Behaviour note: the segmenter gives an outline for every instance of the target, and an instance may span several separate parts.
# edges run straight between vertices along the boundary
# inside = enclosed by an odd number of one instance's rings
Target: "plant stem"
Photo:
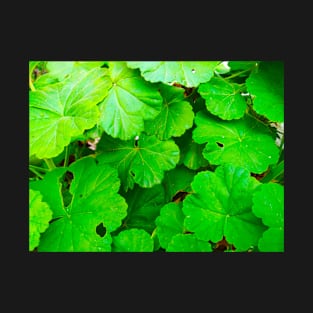
[[[47,165],[49,169],[50,170],[55,169],[53,168],[57,168],[56,167],[52,159],[47,159],[45,158],[44,160]]]
[[[69,160],[69,146],[66,146],[65,148],[65,152],[64,165],[62,166],[66,167],[68,166]]]
[[[29,168],[32,169],[37,170],[43,172],[48,172],[49,170],[45,168],[37,167],[39,166],[29,165]]]
[[[41,174],[35,169],[30,166],[29,169],[31,171],[38,177],[41,179],[43,179],[44,176]]]
[[[29,84],[31,91],[35,91],[36,90],[32,82],[32,80],[30,76],[29,78]]]

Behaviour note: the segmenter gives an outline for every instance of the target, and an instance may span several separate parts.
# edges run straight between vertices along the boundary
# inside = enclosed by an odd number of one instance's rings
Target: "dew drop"
[[[271,156],[268,156],[268,158],[271,158]]]
[[[196,73],[195,69],[192,69],[191,73],[192,72],[194,75]]]

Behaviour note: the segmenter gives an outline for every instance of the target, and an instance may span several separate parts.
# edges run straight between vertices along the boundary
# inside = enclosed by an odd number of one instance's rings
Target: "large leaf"
[[[184,89],[173,86],[169,86],[164,84],[159,85],[160,92],[163,98],[163,103],[161,111],[155,119],[146,121],[145,124],[145,130],[148,134],[152,135],[156,135],[160,140],[166,140],[172,137],[178,137],[182,135],[187,129],[191,128],[193,124],[194,114],[192,107],[189,102],[184,100]]]
[[[262,61],[256,71],[252,72],[249,77],[246,81],[247,90],[253,97],[253,108],[258,114],[263,115],[271,121],[276,122],[284,122],[284,63],[281,61]]]
[[[262,219],[263,223],[270,228],[264,232],[262,238],[261,237],[258,246],[260,251],[269,252],[284,252],[284,187],[276,183],[270,182],[259,186],[253,196],[253,205],[252,209],[255,215]]]
[[[80,135],[87,129],[92,128],[98,122],[99,116],[99,111],[97,105],[105,96],[110,82],[105,77],[105,69],[96,68],[87,72],[80,72],[59,83],[51,85],[36,91],[30,91],[29,96],[30,143],[29,156],[36,155],[39,159],[55,157],[63,151],[64,147],[70,143],[72,137]]]
[[[101,138],[97,146],[97,159],[102,163],[109,164],[117,168],[121,179],[124,190],[133,189],[135,183],[144,188],[149,188],[161,183],[163,179],[165,171],[174,169],[179,160],[179,149],[173,140],[161,141],[154,136],[149,136],[144,133],[140,134],[137,139],[126,141],[114,138],[104,133]]]
[[[127,61],[127,66],[131,68],[139,68],[143,77],[148,81],[155,83],[156,82],[162,82],[166,84],[171,83],[177,83],[189,88],[196,87],[201,83],[207,82],[213,77],[215,68],[222,62],[218,61],[142,61]]]
[[[41,234],[49,227],[49,223],[52,218],[52,212],[49,206],[46,202],[42,201],[42,196],[41,192],[30,189],[29,192],[29,251],[33,251],[39,245],[40,239]]]
[[[116,169],[106,165],[98,165],[93,157],[85,157],[71,164],[66,170],[72,173],[73,179],[70,184],[69,192],[72,196],[69,205],[62,205],[63,214],[59,214],[57,219],[52,222],[46,232],[42,235],[38,251],[57,252],[98,252],[111,251],[112,238],[110,233],[120,226],[127,213],[127,204],[125,200],[118,192],[120,185],[120,181]],[[59,191],[55,194],[47,188],[47,184],[38,182],[32,185],[43,193],[43,199],[49,204],[50,199],[54,196],[59,197]],[[104,233],[100,234],[97,230],[100,224],[104,229]],[[58,185],[58,181],[54,181],[54,185]],[[46,176],[50,175],[55,171],[51,171]],[[45,177],[42,182],[47,178]]]
[[[130,69],[126,66],[125,62],[109,62],[109,73],[112,84],[108,94],[99,106],[101,113],[99,124],[108,134],[115,138],[119,138],[123,140],[128,140],[137,135],[144,130],[144,120],[152,119],[158,115],[161,109],[162,102],[162,98],[156,86],[144,80],[140,75],[139,71]]]
[[[208,111],[213,114],[224,120],[229,120],[242,118],[244,114],[247,106],[245,98],[241,94],[242,87],[239,85],[226,80],[226,79],[219,77],[214,77],[208,82],[200,85],[198,89],[199,94],[205,99],[205,103]]]
[[[215,172],[207,171],[200,172],[196,175],[192,184],[193,193],[189,194],[183,202],[183,212],[185,215],[185,225],[186,229],[194,233],[198,239],[206,241],[218,242],[225,236],[227,242],[231,243],[240,251],[246,250],[251,246],[256,246],[260,237],[266,228],[263,224],[260,218],[256,217],[252,210],[252,199],[254,191],[260,183],[255,178],[250,176],[250,172],[244,168],[238,167],[231,164],[226,164],[218,167]]]
[[[245,167],[251,172],[258,174],[262,173],[267,169],[270,164],[274,164],[278,161],[279,155],[279,150],[269,129],[257,120],[246,115],[245,117],[239,120],[227,121],[223,121],[203,111],[199,111],[196,115],[195,122],[197,126],[193,132],[193,137],[196,142],[200,144],[207,143],[203,151],[204,156],[212,165],[219,165],[225,163],[231,163],[235,165]]]

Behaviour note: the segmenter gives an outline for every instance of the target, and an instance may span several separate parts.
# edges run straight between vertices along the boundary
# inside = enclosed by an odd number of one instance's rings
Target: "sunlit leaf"
[[[209,81],[213,77],[215,68],[222,62],[218,61],[152,61],[128,61],[127,66],[131,68],[139,68],[143,77],[148,81],[155,83],[156,82],[162,82],[166,84],[175,82],[189,88],[192,87],[197,87],[201,83]]]
[[[64,147],[70,143],[72,137],[80,135],[87,129],[92,128],[98,122],[99,116],[99,111],[97,105],[107,93],[108,86],[108,82],[105,78],[103,69],[96,68],[90,71],[79,73],[62,82],[44,88],[36,91],[30,91],[29,96],[29,119],[30,143],[29,156],[36,155],[39,159],[55,157],[63,151]]]
[[[206,241],[199,240],[194,234],[175,234],[171,239],[167,247],[166,252],[212,252],[212,248],[211,244]]]
[[[111,86],[107,95],[99,106],[101,112],[99,125],[110,135],[115,138],[119,138],[123,140],[129,140],[144,130],[144,121],[155,118],[160,112],[163,100],[156,86],[144,80],[140,75],[139,71],[130,69],[126,66],[125,62],[109,62],[109,74],[111,82]]]

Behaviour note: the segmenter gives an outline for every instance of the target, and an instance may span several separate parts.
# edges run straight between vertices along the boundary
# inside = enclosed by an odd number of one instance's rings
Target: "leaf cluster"
[[[29,252],[284,252],[284,67],[281,61],[84,61],[29,61]]]

